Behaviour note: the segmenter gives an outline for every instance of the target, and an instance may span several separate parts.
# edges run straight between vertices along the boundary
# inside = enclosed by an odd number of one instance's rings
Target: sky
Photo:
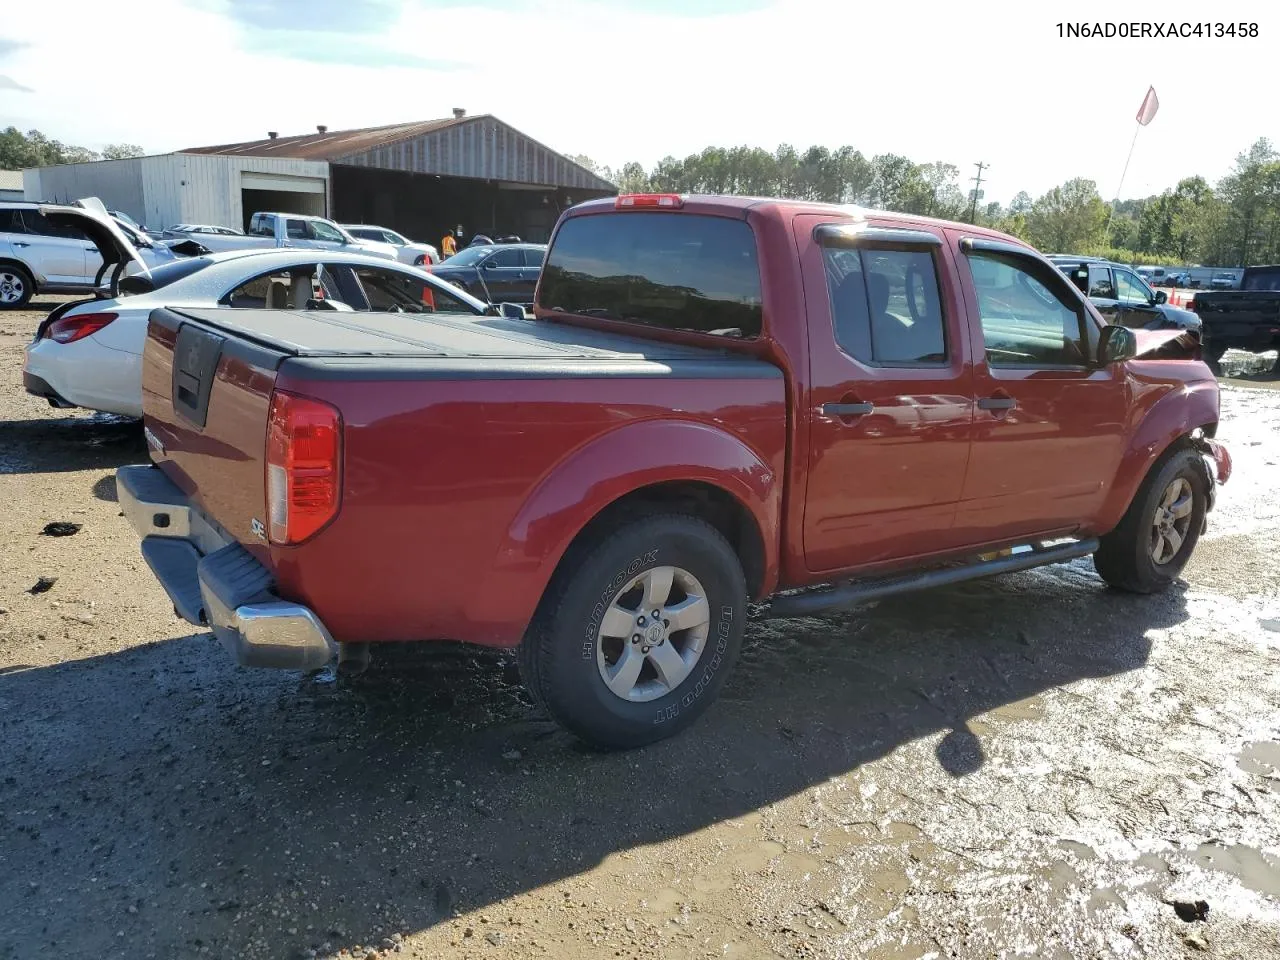
[[[108,143],[137,143],[150,153],[264,137],[269,129],[285,135],[447,117],[454,107],[496,116],[549,147],[617,168],[634,159],[649,168],[665,155],[682,157],[708,146],[852,145],[868,156],[889,152],[959,166],[964,189],[982,160],[985,200],[1006,202],[1023,189],[1034,197],[1074,176],[1093,179],[1106,199],[1116,195],[1142,97],[1154,85],[1161,104],[1156,118],[1140,131],[1120,196],[1149,196],[1197,173],[1215,182],[1259,136],[1280,142],[1280,110],[1274,110],[1280,19],[1258,0],[1236,0],[1223,8],[1201,2],[1122,3],[1079,0],[1069,3],[819,0],[157,0],[8,0],[0,43],[0,127],[38,128],[52,138],[98,150]],[[1061,38],[1060,22],[1212,22],[1220,15],[1258,24],[1257,38]]]

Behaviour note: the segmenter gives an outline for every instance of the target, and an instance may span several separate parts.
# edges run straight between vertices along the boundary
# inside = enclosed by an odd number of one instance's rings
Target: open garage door
[[[312,178],[256,173],[245,171],[241,176],[242,209],[244,222],[241,227],[247,231],[250,218],[257,212],[272,212],[295,213],[318,216],[326,216],[326,181],[322,178]]]

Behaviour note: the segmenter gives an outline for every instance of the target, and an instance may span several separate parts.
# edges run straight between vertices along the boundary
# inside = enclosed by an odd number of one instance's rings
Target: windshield
[[[467,266],[474,265],[490,254],[494,248],[489,246],[468,247],[449,257],[445,263],[449,266]]]

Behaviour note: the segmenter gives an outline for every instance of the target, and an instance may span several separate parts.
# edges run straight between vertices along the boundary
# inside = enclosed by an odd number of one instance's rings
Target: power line
[[[970,179],[974,182],[969,219],[971,223],[976,223],[976,207],[979,196],[982,179],[982,172],[990,167],[983,162],[978,162],[974,164],[977,169],[977,175]]]

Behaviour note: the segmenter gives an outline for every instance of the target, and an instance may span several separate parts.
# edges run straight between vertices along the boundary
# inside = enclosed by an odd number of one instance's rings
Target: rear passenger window
[[[258,276],[242,284],[225,295],[220,302],[233,308],[266,309],[305,309],[308,301],[317,298],[341,300],[341,295],[333,278],[324,268],[313,263]]]
[[[824,253],[836,341],[845,352],[864,363],[890,365],[941,365],[947,362],[947,349],[937,276],[932,255],[927,251],[826,247]]]
[[[679,330],[741,338],[756,338],[762,330],[762,299],[754,233],[743,220],[691,214],[638,211],[581,216],[568,219],[560,228],[546,258],[539,290],[539,305],[545,309]]]
[[[1086,364],[1087,353],[1081,304],[1071,299],[1060,273],[1027,257],[975,250],[968,258],[978,302],[988,365],[994,367],[1082,366]]]

